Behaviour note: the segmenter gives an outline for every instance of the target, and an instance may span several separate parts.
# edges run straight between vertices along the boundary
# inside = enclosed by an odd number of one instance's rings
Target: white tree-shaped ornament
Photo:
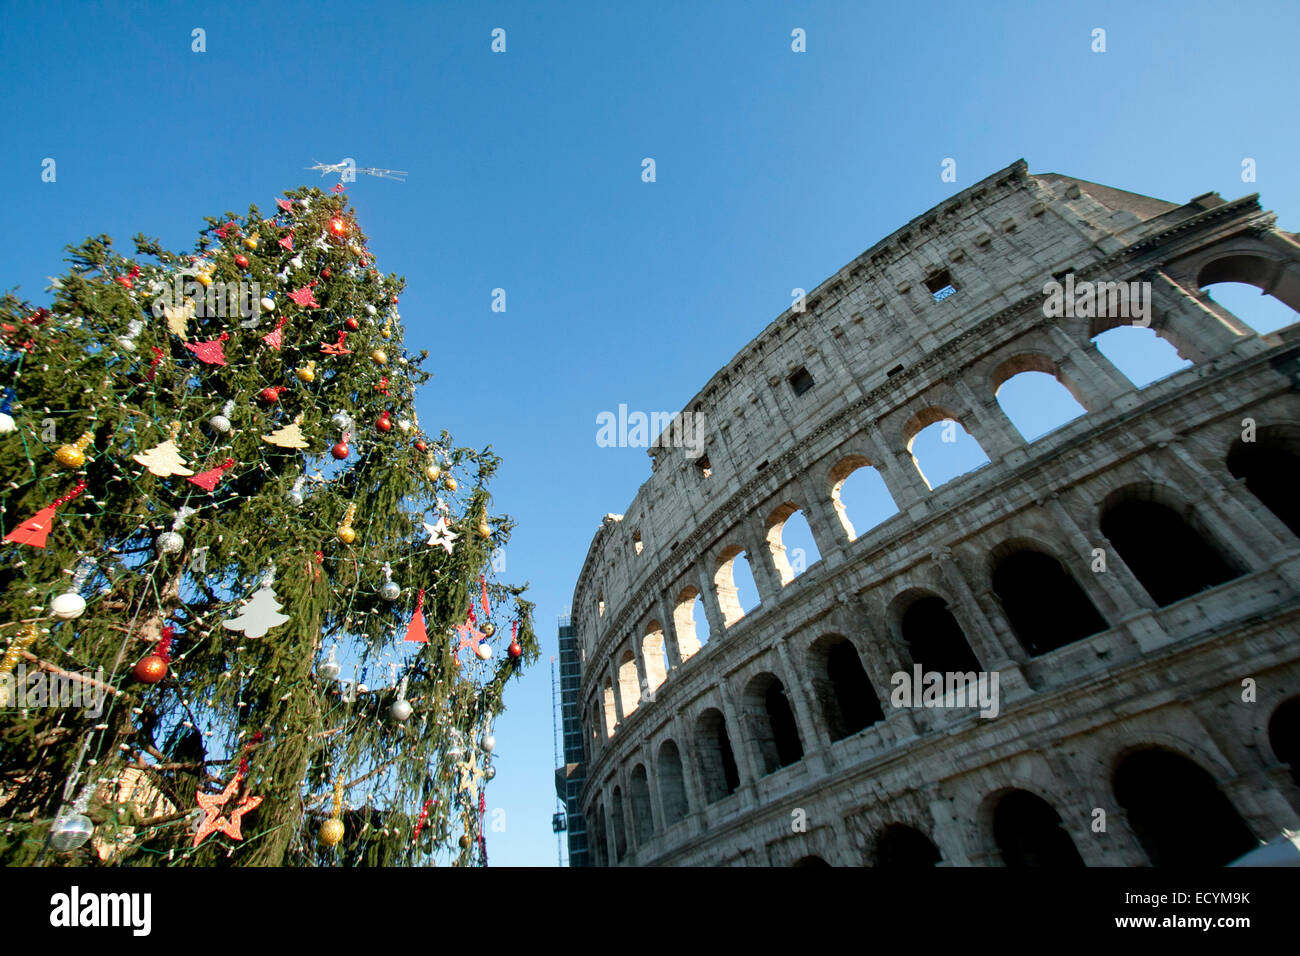
[[[176,444],[176,440],[181,427],[179,422],[172,422],[169,439],[151,449],[132,456],[135,461],[146,466],[150,472],[159,477],[168,477],[176,475],[190,476],[195,473],[187,467]]]
[[[290,616],[279,613],[281,605],[272,587],[274,576],[274,566],[265,576],[259,589],[254,593],[249,601],[234,618],[221,622],[226,629],[243,632],[245,638],[261,638],[271,629],[288,621]]]

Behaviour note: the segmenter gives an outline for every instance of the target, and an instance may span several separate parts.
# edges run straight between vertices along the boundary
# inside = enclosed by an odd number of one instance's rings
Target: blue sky
[[[811,289],[868,246],[948,196],[1023,156],[1033,172],[1058,172],[1180,202],[1214,189],[1230,199],[1257,191],[1287,230],[1300,229],[1299,132],[1289,105],[1300,4],[1280,3],[894,3],[766,2],[312,4],[5,4],[0,42],[0,175],[6,184],[0,222],[6,241],[0,283],[42,303],[67,243],[106,232],[126,248],[137,231],[189,249],[204,215],[269,205],[284,189],[320,180],[304,166],[343,159],[410,171],[406,184],[364,178],[349,190],[380,267],[408,277],[402,309],[410,349],[428,348],[435,377],[418,401],[422,424],[504,456],[494,504],[521,522],[506,556],[508,579],[529,581],[548,655],[508,696],[488,806],[506,809],[506,832],[488,834],[493,864],[554,865],[550,657],[556,626],[601,515],[623,510],[651,470],[643,449],[597,447],[596,414],[609,409],[675,410],[789,303],[792,287]],[[1268,329],[1281,323],[1256,294],[1215,289],[1216,298]],[[961,445],[929,447],[917,442],[928,476],[965,468]],[[1034,390],[1016,400],[1046,416],[1036,429],[1065,413]],[[1131,362],[1144,379],[1173,370],[1139,351]],[[957,183],[940,181],[940,162],[957,159]],[[206,30],[207,53],[191,53],[192,28]],[[506,29],[507,52],[489,51],[494,27]],[[43,158],[57,160],[57,182],[40,181]],[[1106,29],[1106,53],[1090,52],[1093,28]],[[655,158],[657,182],[641,182],[642,158]],[[793,28],[807,31],[807,53],[791,52]],[[1257,183],[1241,182],[1244,157],[1257,161]],[[506,289],[506,313],[491,312],[492,289]]]

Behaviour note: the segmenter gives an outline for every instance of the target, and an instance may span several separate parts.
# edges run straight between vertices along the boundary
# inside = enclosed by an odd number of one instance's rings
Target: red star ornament
[[[199,807],[205,811],[206,816],[197,831],[192,845],[196,847],[210,834],[219,830],[236,840],[242,840],[241,825],[241,817],[259,806],[263,799],[261,796],[244,798],[231,813],[228,820],[221,814],[221,810],[234,794],[243,779],[243,773],[237,773],[220,795],[211,795],[197,792],[196,797]]]
[[[224,354],[223,344],[229,337],[229,333],[223,332],[218,338],[207,342],[197,343],[185,343],[185,348],[193,352],[203,363],[223,366],[227,365]]]
[[[320,304],[315,300],[314,295],[310,287],[304,286],[288,294],[288,297],[298,305],[302,307],[311,308],[321,308]]]

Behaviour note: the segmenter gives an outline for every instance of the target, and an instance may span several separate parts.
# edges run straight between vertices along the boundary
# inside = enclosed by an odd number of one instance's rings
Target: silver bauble
[[[228,434],[231,430],[232,424],[226,416],[218,414],[212,417],[208,423],[211,430],[216,433],[221,435]]]
[[[399,699],[393,703],[390,709],[390,714],[394,720],[401,722],[405,722],[412,716],[412,706],[406,699]]]
[[[494,736],[490,735],[485,735],[482,739],[481,746],[484,751],[491,754],[495,749],[496,742]]]
[[[51,612],[54,617],[61,620],[70,620],[80,617],[86,608],[86,601],[80,594],[70,591],[55,597],[51,603]]]
[[[64,852],[74,850],[85,844],[91,837],[94,827],[89,818],[83,814],[74,812],[60,816],[53,823],[49,837],[49,844],[55,851]]]
[[[338,428],[343,431],[350,430],[353,425],[353,421],[349,415],[344,411],[340,411],[331,416],[331,422]]]
[[[335,660],[331,658],[321,663],[318,668],[318,675],[324,680],[331,681],[337,679],[341,673],[341,665]]]
[[[479,658],[486,661],[492,657],[493,650],[491,646],[485,642],[477,645],[475,651]]]
[[[290,261],[290,266],[295,269],[301,269],[303,266],[303,260],[299,257],[294,256]]]
[[[185,543],[183,538],[177,531],[167,531],[158,537],[157,542],[158,549],[165,554],[173,554],[178,553],[183,550]]]
[[[0,434],[8,434],[16,431],[16,423],[10,414],[0,412]]]
[[[369,303],[365,305],[365,310],[369,316],[373,316],[377,314],[377,310],[374,305]]]
[[[489,765],[484,769],[484,775],[485,779],[490,780],[494,778],[496,773],[495,768]]]
[[[269,312],[274,310],[275,306],[275,300],[269,297],[263,297],[260,301],[260,306],[263,311]]]
[[[397,600],[401,592],[401,586],[396,582],[389,580],[382,585],[379,592],[380,596],[383,600],[391,602]]]

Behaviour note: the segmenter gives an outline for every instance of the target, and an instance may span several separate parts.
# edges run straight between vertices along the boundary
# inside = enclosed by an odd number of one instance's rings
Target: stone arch
[[[910,455],[918,473],[928,488],[932,490],[958,477],[976,470],[989,462],[988,454],[965,423],[966,416],[945,405],[930,405],[913,414],[904,425],[903,432],[904,446]],[[983,460],[964,470],[950,474],[932,469],[935,480],[927,476],[915,449],[915,442],[924,430],[941,423],[955,435],[958,426],[973,441]],[[953,470],[950,462],[948,470]]]
[[[1099,510],[1099,529],[1158,606],[1164,607],[1237,577],[1241,573],[1219,549],[1211,537],[1185,516],[1188,509],[1177,504],[1177,497],[1162,488],[1146,483],[1125,485],[1107,495]]]
[[[596,827],[593,847],[596,866],[605,867],[610,865],[608,849],[608,820],[603,803],[599,803],[595,813]]]
[[[1084,863],[1072,838],[1065,828],[1059,812],[1039,794],[1013,786],[991,795],[984,801],[990,812],[993,840],[1005,866],[1014,868],[1031,867],[1066,869],[1083,867]]]
[[[1153,865],[1198,865],[1221,866],[1254,849],[1259,842],[1210,774],[1192,760],[1170,749],[1149,746],[1128,750],[1117,763],[1110,782],[1117,801],[1126,810],[1127,820]]]
[[[696,720],[696,744],[704,802],[708,804],[714,803],[734,793],[739,787],[740,781],[738,768],[723,714],[717,708],[711,707],[704,710]]]
[[[613,684],[611,679],[607,677],[605,681],[604,692],[604,713],[606,732],[606,737],[611,738],[614,734],[618,722],[617,705]]]
[[[786,501],[776,507],[768,516],[765,522],[765,540],[779,581],[782,586],[788,585],[809,565],[820,559],[820,553],[813,559],[805,559],[801,567],[793,567],[787,556],[787,549],[783,539],[786,526],[789,521],[797,516],[802,520],[807,529],[807,538],[812,539],[811,527],[808,523],[805,509],[792,501]]]
[[[635,834],[638,847],[643,846],[653,838],[655,829],[647,772],[644,764],[638,763],[632,768],[629,777],[629,793]]]
[[[827,481],[831,504],[849,541],[853,541],[859,536],[898,512],[897,504],[874,464],[865,455],[851,454],[840,459],[829,471]],[[876,486],[870,496],[873,500],[888,503],[888,514],[883,507],[878,510],[883,513],[873,517],[865,508],[854,508],[854,512],[862,512],[870,523],[861,520],[855,524],[843,499],[851,479],[855,485],[861,483],[858,478],[868,471]]]
[[[1018,638],[1031,656],[1039,656],[1108,629],[1109,625],[1083,589],[1057,557],[1039,544],[1023,539],[1014,539],[1000,545],[992,551],[992,589]]]
[[[615,843],[615,862],[620,862],[627,856],[628,846],[622,795],[620,787],[615,786],[612,792],[611,801],[611,811],[613,819]]]
[[[667,649],[662,625],[656,620],[650,620],[643,633],[642,644],[642,656],[646,677],[646,697],[652,695],[665,681],[668,669]]]
[[[922,869],[931,868],[942,862],[942,856],[933,842],[924,832],[908,824],[892,823],[883,827],[872,842],[870,865],[874,867],[896,869]]]
[[[639,705],[641,697],[640,682],[634,652],[629,648],[624,650],[620,656],[618,668],[619,698],[622,708],[622,717],[625,718],[631,715]]]
[[[1088,398],[1078,385],[1065,377],[1056,361],[1039,352],[1021,352],[1003,360],[994,369],[990,377],[991,392],[1007,417],[1026,441],[1033,441],[1087,413]],[[1048,398],[1056,414],[1039,422],[1032,409],[1016,395],[1003,392],[1003,388],[1015,378],[1026,375],[1045,375],[1051,378],[1061,394],[1050,396],[1037,394],[1042,388],[1035,388],[1035,399],[1041,401]],[[1078,409],[1071,414],[1065,415],[1064,409],[1067,402]]]
[[[867,674],[857,647],[844,635],[833,633],[818,638],[809,648],[812,695],[820,705],[831,742],[846,738],[886,718],[878,696]]]
[[[663,816],[663,824],[666,829],[686,818],[689,812],[689,806],[685,784],[684,768],[679,749],[671,738],[661,744],[658,751],[657,768],[657,777]]]
[[[793,709],[780,679],[770,672],[762,672],[750,679],[741,697],[747,735],[756,746],[762,759],[765,774],[770,774],[803,758],[804,751]]]
[[[1300,263],[1294,254],[1284,255],[1258,240],[1245,244],[1233,243],[1212,247],[1182,264],[1184,274],[1195,274],[1194,287],[1200,289],[1222,282],[1236,282],[1250,285],[1284,303],[1294,311],[1300,312]]]
[[[926,588],[912,587],[898,595],[890,604],[890,617],[895,622],[899,638],[906,644],[912,663],[921,665],[924,671],[955,672],[981,671],[982,665],[972,648],[964,630],[953,614],[947,600]]]
[[[1300,427],[1284,423],[1257,426],[1254,442],[1246,442],[1239,436],[1231,446],[1226,459],[1227,468],[1234,478],[1244,481],[1246,488],[1294,534],[1300,537],[1300,498],[1294,491],[1300,484]]]
[[[1288,699],[1275,708],[1268,721],[1268,736],[1269,744],[1277,760],[1288,767],[1293,781],[1300,787],[1300,696]]]
[[[724,626],[729,628],[740,620],[746,613],[739,600],[735,574],[737,561],[744,561],[751,578],[753,571],[748,569],[748,558],[743,547],[733,544],[723,548],[715,562],[713,578],[715,592],[723,619]]]
[[[808,855],[794,861],[790,866],[801,868],[830,868],[832,865],[819,856],[814,855]]]
[[[1097,350],[1136,388],[1141,389],[1193,365],[1189,356],[1199,356],[1200,350],[1163,319],[1164,314],[1153,305],[1153,321],[1149,327],[1133,326],[1131,321],[1120,318],[1109,320],[1093,320],[1093,329],[1089,336]]]
[[[699,633],[695,611],[698,602],[702,604],[701,592],[696,586],[688,585],[679,592],[673,605],[673,621],[679,655],[684,662],[694,656],[709,639],[707,616],[704,621],[704,634],[702,640]]]

